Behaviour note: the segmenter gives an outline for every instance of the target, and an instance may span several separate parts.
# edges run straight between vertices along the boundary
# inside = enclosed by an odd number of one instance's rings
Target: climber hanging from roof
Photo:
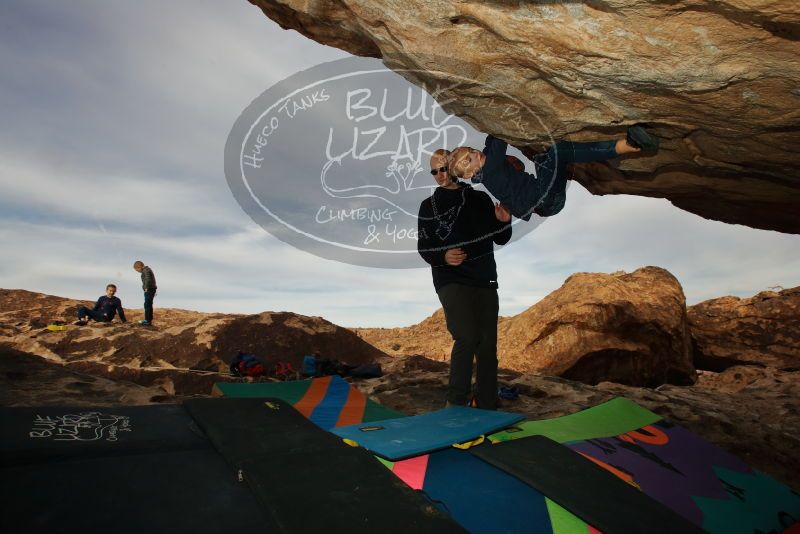
[[[507,143],[490,134],[486,137],[485,147],[482,152],[470,147],[459,147],[452,151],[448,159],[448,171],[452,177],[470,180],[474,183],[483,183],[489,192],[506,207],[517,218],[529,220],[532,212],[544,217],[557,214],[565,206],[567,174],[567,163],[584,163],[607,160],[621,155],[645,151],[654,151],[658,149],[658,139],[647,133],[643,127],[637,125],[628,128],[626,139],[592,142],[560,141],[532,159],[536,165],[537,177],[518,169],[506,158]]]

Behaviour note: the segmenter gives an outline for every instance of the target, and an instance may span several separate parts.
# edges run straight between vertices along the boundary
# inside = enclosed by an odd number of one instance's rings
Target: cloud
[[[569,188],[566,207],[560,214],[548,220],[529,235],[497,255],[500,283],[505,292],[515,295],[543,296],[560,286],[569,275],[575,272],[613,272],[619,270],[631,271],[647,265],[660,266],[670,271],[682,284],[689,304],[724,295],[749,296],[774,285],[789,287],[800,285],[800,236],[784,234],[707,220],[677,209],[666,200],[632,196],[593,196],[576,183]],[[516,296],[514,306],[505,308],[505,313],[515,313],[528,306]]]
[[[245,3],[177,2],[160,5],[133,2],[87,3],[16,2],[5,13],[0,62],[15,75],[0,88],[4,122],[3,146],[32,159],[45,157],[81,170],[90,167],[131,170],[144,175],[189,179],[198,175],[220,174],[223,143],[237,115],[260,92],[287,75],[320,62],[346,56],[344,52],[320,45],[278,27],[253,6]]]
[[[54,162],[40,159],[29,161],[16,159],[13,155],[0,159],[0,174],[3,178],[3,196],[0,202],[8,211],[13,207],[18,214],[46,214],[51,218],[58,218],[78,226],[101,224],[110,227],[158,228],[168,234],[194,227],[213,226],[217,228],[239,226],[243,223],[240,211],[223,180],[203,181],[193,184],[150,176],[126,174],[119,170],[83,169],[78,170],[68,167],[57,167]]]

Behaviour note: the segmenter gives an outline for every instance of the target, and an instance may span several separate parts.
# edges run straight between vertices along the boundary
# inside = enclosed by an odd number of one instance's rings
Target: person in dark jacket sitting
[[[494,205],[489,195],[450,177],[446,165],[448,151],[438,149],[431,158],[431,172],[439,186],[420,206],[418,220],[418,252],[431,267],[434,287],[444,310],[447,327],[454,340],[451,355],[449,383],[447,393],[447,405],[466,405],[470,400],[473,358],[477,365],[475,402],[480,409],[497,409],[497,354],[496,350],[498,313],[497,274],[493,251],[494,244],[503,245],[511,239],[511,215],[503,205]]]
[[[75,324],[86,325],[89,319],[99,322],[111,322],[118,312],[121,323],[127,322],[124,313],[120,299],[115,296],[117,289],[116,285],[109,283],[106,287],[106,295],[100,297],[97,301],[95,305],[91,310],[84,306],[81,306],[78,311],[78,320]]]
[[[537,172],[535,176],[515,168],[506,157],[507,143],[491,134],[487,136],[483,152],[469,147],[457,147],[449,156],[447,166],[452,177],[460,178],[483,184],[491,194],[507,207],[514,216],[527,221],[533,213],[543,216],[556,215],[564,206],[566,197],[567,163],[584,163],[609,160],[620,155],[635,153],[644,150],[658,150],[658,138],[652,136],[641,126],[629,126],[626,139],[592,142],[559,141],[542,154],[533,157]]]

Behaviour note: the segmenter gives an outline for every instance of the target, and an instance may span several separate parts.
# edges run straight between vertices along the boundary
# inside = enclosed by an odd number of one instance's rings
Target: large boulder
[[[500,317],[498,327],[498,358],[500,367],[515,371],[560,376],[592,384],[606,380],[635,385],[658,385],[666,382],[691,383],[694,377],[684,295],[680,284],[668,271],[655,267],[646,267],[629,274],[578,273],[570,277],[563,286],[527,310],[513,317]],[[422,355],[435,360],[448,360],[453,341],[447,330],[442,309],[416,326],[393,329],[356,329],[361,337],[390,355]]]
[[[708,300],[688,308],[688,315],[694,344],[695,364],[698,368],[719,371],[735,365],[749,364],[788,370],[800,370],[800,287],[777,291],[765,291],[749,298],[729,296]]]
[[[500,358],[503,366],[519,371],[559,376],[591,384],[608,381],[632,385],[655,386],[664,383],[691,383],[695,376],[691,355],[691,346],[686,315],[685,298],[679,282],[666,270],[656,267],[645,267],[628,274],[577,273],[568,278],[563,286],[532,307],[500,325],[498,329]]]
[[[577,139],[620,137],[629,123],[648,122],[664,142],[657,157],[640,157],[576,168],[577,179],[594,194],[630,194],[666,198],[678,207],[710,219],[791,233],[800,233],[800,182],[794,179],[800,170],[797,149],[800,144],[800,62],[798,56],[800,13],[795,0],[679,0],[664,2],[637,0],[604,0],[593,2],[464,2],[449,0],[249,0],[279,24],[315,40],[358,55],[376,57],[418,85],[447,88],[438,97],[446,110],[464,118],[479,130],[495,134],[523,148],[566,137]]]

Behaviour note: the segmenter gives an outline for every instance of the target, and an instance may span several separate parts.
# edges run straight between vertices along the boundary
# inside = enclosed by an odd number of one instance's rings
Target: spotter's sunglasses
[[[436,175],[441,172],[446,172],[448,171],[448,167],[447,166],[443,166],[437,169],[431,169],[430,173],[435,176]]]

